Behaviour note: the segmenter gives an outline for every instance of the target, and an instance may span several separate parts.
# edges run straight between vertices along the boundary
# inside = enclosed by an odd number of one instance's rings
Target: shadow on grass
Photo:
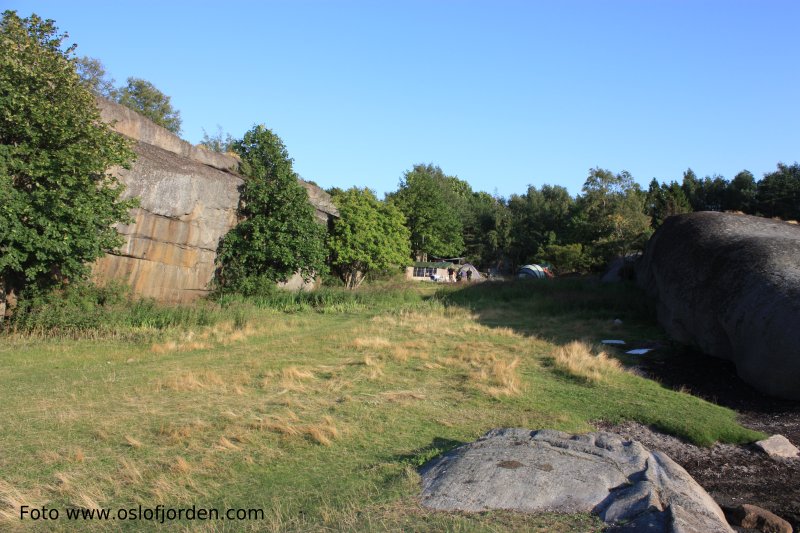
[[[638,337],[663,336],[658,328],[654,303],[633,283],[602,284],[592,278],[572,279],[549,280],[518,280],[502,282],[488,282],[442,287],[435,295],[442,303],[470,309],[482,324],[491,327],[508,327],[521,334],[543,338],[561,344],[578,339],[590,339],[596,342],[607,335],[622,332]],[[620,327],[614,320],[621,320],[624,326]]]
[[[646,361],[661,356],[671,360],[676,347],[672,346],[657,321],[654,302],[633,283],[602,284],[593,279],[558,279],[554,280],[526,280],[478,283],[460,286],[441,286],[435,297],[445,305],[469,309],[479,324],[492,328],[507,328],[519,334],[564,347],[572,341],[581,341],[590,347],[597,345],[603,339],[623,339],[626,343],[623,347],[603,346],[601,350],[643,378],[641,368]],[[612,379],[584,380],[580,357],[574,362],[579,370],[565,369],[553,362],[554,355],[541,353],[540,366],[564,386],[548,385],[547,399],[555,409],[581,413],[585,417],[629,419],[656,426],[672,434],[702,445],[708,445],[717,440],[728,442],[748,442],[761,436],[742,427],[735,420],[735,413],[706,404],[696,396],[662,391],[665,387],[656,380],[638,380],[627,374],[620,374]],[[643,356],[626,355],[625,351],[635,348],[661,346],[659,350]],[[592,374],[595,365],[589,364],[584,370]]]
[[[466,443],[458,440],[437,437],[432,440],[430,444],[414,450],[408,454],[395,455],[392,460],[415,468],[419,468],[430,461]]]

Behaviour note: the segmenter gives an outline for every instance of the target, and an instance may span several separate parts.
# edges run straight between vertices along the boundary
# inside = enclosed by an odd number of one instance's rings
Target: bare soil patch
[[[716,444],[708,448],[699,447],[633,422],[614,425],[598,421],[597,428],[616,433],[624,437],[637,440],[649,448],[663,451],[680,464],[699,482],[720,505],[733,507],[745,503],[753,504],[769,510],[791,523],[795,531],[800,531],[800,459],[790,460],[771,458],[751,445]],[[712,402],[736,410],[741,425],[770,434],[782,434],[796,445],[800,443],[800,403],[765,396],[742,381],[736,374],[732,363],[687,350],[661,356],[669,349],[664,349],[643,358],[637,367],[638,372],[671,388],[684,390]]]

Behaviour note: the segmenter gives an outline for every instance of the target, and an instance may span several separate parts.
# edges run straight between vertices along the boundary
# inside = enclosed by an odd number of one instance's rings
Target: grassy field
[[[150,309],[160,320],[120,318],[112,327],[64,330],[50,335],[42,328],[0,337],[0,400],[0,529],[70,530],[74,529],[127,530],[178,528],[195,531],[445,530],[452,531],[595,531],[602,526],[593,516],[521,515],[510,513],[453,514],[428,512],[416,503],[419,464],[494,427],[550,428],[578,432],[592,430],[591,421],[635,419],[701,444],[750,441],[760,436],[737,425],[733,412],[641,378],[625,369],[626,356],[601,354],[595,343],[604,338],[623,338],[630,342],[664,340],[642,295],[634,288],[568,280],[551,283],[484,284],[461,289],[432,284],[376,286],[353,293],[331,290],[312,296],[284,296],[259,300],[227,299],[198,311]],[[121,520],[69,521],[67,509],[138,508],[149,508],[263,509],[260,519],[168,522]],[[59,510],[59,520],[19,520],[21,505]]]

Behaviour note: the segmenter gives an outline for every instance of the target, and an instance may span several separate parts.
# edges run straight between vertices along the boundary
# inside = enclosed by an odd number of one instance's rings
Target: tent
[[[516,276],[521,279],[542,279],[553,278],[553,275],[548,268],[537,264],[529,264],[531,265],[526,265],[520,268]]]
[[[469,263],[464,263],[466,264],[459,266],[456,272],[461,274],[462,280],[466,281],[468,278],[467,273],[471,272],[470,281],[477,281],[482,280],[482,276],[476,267]]]

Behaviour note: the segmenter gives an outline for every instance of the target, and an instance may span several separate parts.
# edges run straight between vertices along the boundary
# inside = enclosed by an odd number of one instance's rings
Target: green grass
[[[0,398],[4,407],[0,461],[0,510],[13,516],[0,525],[38,529],[161,529],[153,522],[75,523],[20,523],[14,516],[20,503],[65,507],[192,506],[264,509],[265,520],[242,522],[182,522],[182,526],[204,531],[357,531],[361,530],[498,531],[594,531],[602,526],[594,517],[504,513],[452,514],[427,511],[416,504],[419,465],[462,442],[470,442],[491,428],[504,426],[590,431],[594,420],[639,420],[700,444],[751,441],[761,436],[736,424],[734,412],[620,370],[592,383],[558,369],[552,354],[559,345],[578,338],[594,342],[609,335],[634,340],[662,338],[639,292],[623,286],[613,288],[572,282],[484,285],[461,289],[430,284],[383,284],[352,293],[333,289],[313,295],[291,295],[259,300],[228,297],[206,307],[204,323],[192,318],[199,308],[153,308],[152,316],[190,316],[186,319],[118,322],[115,335],[102,335],[90,327],[70,336],[9,334],[0,340]]]

